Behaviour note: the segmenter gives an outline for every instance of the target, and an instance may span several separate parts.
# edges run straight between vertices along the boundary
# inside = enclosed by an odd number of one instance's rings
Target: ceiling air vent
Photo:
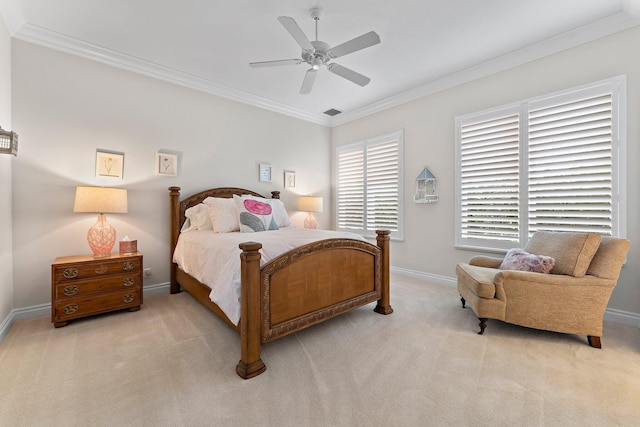
[[[341,111],[337,110],[332,108],[324,112],[324,114],[326,114],[330,116],[334,116],[341,113]]]

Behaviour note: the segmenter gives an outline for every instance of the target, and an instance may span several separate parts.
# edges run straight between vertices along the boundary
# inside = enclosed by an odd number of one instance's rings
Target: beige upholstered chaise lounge
[[[555,265],[549,274],[526,271],[504,270],[498,269],[504,259],[477,255],[467,264],[462,262],[456,266],[457,284],[463,307],[468,304],[480,320],[480,335],[484,332],[487,319],[495,319],[522,326],[570,334],[587,335],[589,345],[600,349],[603,324],[603,316],[613,289],[616,284],[629,247],[629,240],[603,237],[596,233],[536,232],[523,249],[530,254],[549,256],[555,258]]]

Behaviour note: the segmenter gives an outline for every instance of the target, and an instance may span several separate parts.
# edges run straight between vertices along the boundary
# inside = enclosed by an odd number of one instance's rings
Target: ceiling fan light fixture
[[[325,42],[318,40],[318,23],[321,13],[319,7],[310,10],[312,18],[315,22],[316,37],[315,41],[310,41],[292,17],[280,16],[277,19],[294,39],[302,49],[301,59],[295,59],[255,62],[248,64],[252,67],[266,67],[284,65],[305,63],[311,66],[306,75],[299,93],[307,95],[311,91],[315,78],[315,74],[321,65],[325,65],[330,72],[361,86],[367,85],[371,81],[368,77],[335,63],[329,63],[330,60],[355,52],[380,43],[379,35],[373,31],[350,40],[333,48]]]

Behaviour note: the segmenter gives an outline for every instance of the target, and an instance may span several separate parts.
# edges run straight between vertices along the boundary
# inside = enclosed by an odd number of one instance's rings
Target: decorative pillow
[[[601,237],[598,233],[576,232],[561,232],[537,231],[532,236],[524,248],[528,252],[534,254],[543,254],[555,258],[555,265],[551,274],[559,274],[570,275],[576,277],[584,277],[594,256],[599,247],[601,241]]]
[[[185,213],[186,220],[182,227],[181,232],[193,231],[202,230],[212,230],[213,226],[210,218],[207,206],[202,203],[199,204],[187,209]]]
[[[213,231],[217,233],[223,233],[239,231],[240,227],[236,205],[234,199],[230,198],[221,198],[207,197],[204,201],[208,208],[209,215],[212,223]]]
[[[254,232],[279,229],[279,228],[273,217],[273,209],[271,204],[252,198],[234,195],[233,198],[236,204],[241,232]]]
[[[527,252],[522,249],[514,248],[507,252],[504,259],[498,269],[507,270],[512,270],[527,271],[541,273],[549,273],[555,265],[555,261],[552,257],[540,255],[534,255]]]
[[[278,227],[287,227],[291,225],[289,216],[287,212],[283,202],[279,199],[270,199],[269,202],[274,210],[273,215],[274,215],[274,219],[278,225]]]
[[[275,221],[279,228],[286,227],[291,225],[289,217],[283,202],[279,199],[269,199],[248,195],[240,197],[249,198],[270,204],[273,210],[273,216]]]

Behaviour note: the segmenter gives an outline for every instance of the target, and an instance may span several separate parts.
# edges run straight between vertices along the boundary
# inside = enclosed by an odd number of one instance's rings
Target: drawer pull
[[[123,302],[128,303],[130,303],[134,301],[135,300],[135,296],[132,294],[124,294],[122,298]]]
[[[64,270],[63,274],[65,278],[69,279],[76,278],[78,275],[78,269],[76,268],[68,268]]]
[[[135,279],[133,278],[125,278],[124,280],[123,278],[122,285],[126,287],[127,287],[131,286],[135,284]]]
[[[129,261],[123,263],[122,268],[125,271],[129,271],[133,270],[135,266],[134,262]]]
[[[64,314],[70,315],[71,314],[75,313],[78,309],[79,308],[77,304],[67,304],[63,309]]]
[[[106,265],[102,264],[96,268],[95,271],[98,274],[102,274],[107,273],[109,269],[108,268]]]
[[[78,291],[79,290],[78,286],[74,285],[69,285],[64,288],[63,292],[65,296],[71,296],[75,295]]]

